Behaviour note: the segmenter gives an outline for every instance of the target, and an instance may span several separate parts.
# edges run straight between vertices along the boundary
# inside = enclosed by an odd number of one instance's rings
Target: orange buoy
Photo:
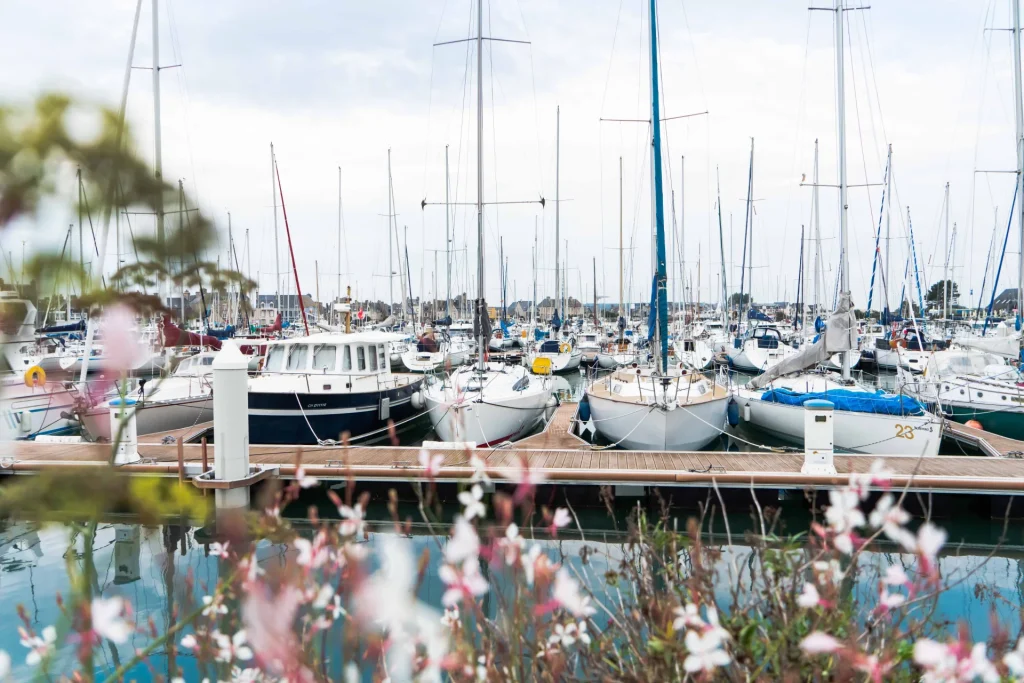
[[[965,422],[965,426],[975,429],[980,430],[984,430],[982,425],[979,421],[971,419]]]
[[[24,375],[24,382],[26,386],[31,388],[40,387],[44,385],[46,381],[45,371],[40,366],[36,365],[29,368]]]

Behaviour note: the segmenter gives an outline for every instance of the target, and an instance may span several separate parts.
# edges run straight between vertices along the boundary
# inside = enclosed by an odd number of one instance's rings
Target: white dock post
[[[214,442],[214,463],[215,479],[223,481],[239,480],[249,477],[248,383],[248,358],[243,355],[232,340],[226,340],[213,362]],[[216,489],[215,501],[218,509],[247,507],[249,503],[249,492],[247,487],[232,489]]]
[[[125,397],[113,399],[109,403],[110,434],[112,439],[119,439],[116,445],[114,465],[123,465],[137,462],[142,459],[138,452],[138,443],[136,413],[135,407],[136,403],[135,399]]]
[[[804,403],[805,412],[804,423],[805,457],[801,470],[802,474],[833,475],[837,473],[833,461],[834,428],[833,421],[834,404],[826,400],[809,400]]]

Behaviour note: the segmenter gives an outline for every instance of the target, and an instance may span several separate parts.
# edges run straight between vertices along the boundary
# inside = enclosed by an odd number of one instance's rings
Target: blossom
[[[900,565],[891,565],[886,569],[886,574],[884,579],[884,583],[891,586],[904,586],[909,584],[910,580],[906,573]]]
[[[448,587],[442,597],[442,603],[446,607],[460,602],[464,597],[472,599],[485,594],[489,588],[488,582],[479,571],[479,566],[476,558],[469,558],[462,564],[461,571],[448,564],[442,565],[439,571],[439,576]]]
[[[295,480],[301,488],[306,489],[318,485],[319,481],[316,477],[310,476],[306,474],[304,467],[301,466],[296,469],[295,476]]]
[[[882,683],[885,675],[891,670],[893,663],[889,660],[880,660],[877,656],[858,653],[854,658],[853,667],[862,672],[867,673],[869,678],[875,683]]]
[[[916,547],[919,554],[930,563],[934,563],[937,555],[945,543],[947,536],[946,531],[926,521],[918,530]]]
[[[213,617],[219,614],[223,615],[228,613],[228,608],[223,603],[221,596],[219,594],[214,596],[203,596],[202,600],[205,606],[202,612],[202,616]]]
[[[198,649],[198,642],[194,634],[188,634],[181,638],[180,644],[184,649],[194,650]]]
[[[690,673],[703,672],[713,672],[716,668],[728,665],[732,659],[721,647],[722,642],[714,633],[700,633],[692,630],[687,632],[684,642],[689,653],[683,664],[685,670]]]
[[[0,650],[0,681],[6,680],[11,672],[12,664],[10,655],[5,650]]]
[[[469,462],[474,471],[471,479],[471,483],[481,483],[490,484],[491,480],[485,471],[486,463],[474,453],[470,457],[470,461]]]
[[[548,637],[548,645],[561,645],[562,648],[568,648],[575,644],[577,639],[577,627],[575,623],[571,623],[564,625],[557,622],[554,626],[553,633]]]
[[[577,618],[584,618],[593,615],[597,610],[590,605],[590,597],[581,595],[579,585],[569,574],[567,570],[563,567],[556,572],[552,594],[553,599]]]
[[[865,518],[859,507],[859,498],[857,492],[847,489],[829,491],[829,498],[830,504],[825,513],[825,518],[831,529],[839,534],[848,532],[865,524]]]
[[[914,643],[913,652],[913,661],[919,666],[927,670],[948,669],[952,670],[955,666],[956,658],[946,645],[926,638],[922,638]]]
[[[243,628],[230,637],[224,634],[218,632],[214,634],[214,638],[217,648],[217,652],[215,657],[217,661],[228,663],[237,660],[248,660],[253,658],[253,652],[246,644],[246,633]]]
[[[451,564],[460,564],[468,559],[474,559],[479,555],[480,542],[475,528],[464,518],[460,516],[455,519],[454,531],[445,548],[445,559]]]
[[[822,600],[816,586],[812,583],[808,582],[804,584],[802,593],[796,599],[798,606],[809,609],[820,606],[828,606],[826,602]]]
[[[301,665],[297,658],[299,647],[293,626],[298,608],[305,598],[299,589],[285,585],[275,595],[264,586],[257,586],[246,593],[242,608],[242,620],[244,624],[246,637],[257,660],[263,668],[275,673],[297,670]]]
[[[563,508],[557,508],[552,519],[552,528],[562,528],[568,525],[572,521],[572,517],[567,509]]]
[[[314,609],[323,610],[329,605],[331,600],[334,595],[334,588],[329,584],[324,584],[319,590],[311,604]]]
[[[894,540],[903,526],[910,521],[910,515],[896,503],[893,495],[887,493],[879,498],[874,509],[869,516],[869,522],[872,527],[883,529],[887,536]]]
[[[20,643],[30,650],[26,658],[26,663],[30,666],[37,666],[44,658],[49,656],[54,650],[57,635],[55,627],[51,625],[44,628],[39,635],[30,634],[19,626],[19,633],[21,637]]]
[[[997,683],[999,679],[998,671],[986,655],[986,643],[977,643],[968,649],[967,644],[961,641],[943,644],[927,639],[921,639],[914,644],[913,661],[925,671],[921,679],[925,683],[938,683],[948,681],[973,681],[979,678],[986,683]]]
[[[419,451],[418,459],[421,467],[425,468],[425,474],[430,478],[434,478],[440,471],[444,456],[440,453],[436,453],[432,455],[424,448]]]
[[[849,555],[853,553],[855,543],[853,534],[846,532],[837,535],[833,540],[834,547],[840,552],[846,555]]]
[[[211,542],[209,545],[209,555],[216,557],[228,557],[228,549],[231,541],[227,541],[222,544],[218,542]]]
[[[677,615],[673,623],[673,628],[677,631],[681,631],[688,627],[703,628],[704,624],[703,620],[699,617],[699,609],[695,604],[690,603],[683,607],[676,607],[673,612]]]
[[[519,461],[514,469],[504,471],[503,474],[518,485],[513,497],[513,501],[518,504],[531,495],[538,485],[547,479],[542,470],[530,467],[528,460],[524,457]]]
[[[357,502],[354,506],[343,505],[338,507],[339,513],[343,521],[339,524],[339,533],[343,536],[358,536],[362,534],[365,525],[364,514],[361,504]]]
[[[458,494],[458,500],[465,508],[465,519],[471,520],[477,517],[483,518],[486,512],[486,508],[482,502],[483,494],[482,487],[478,484],[474,484],[469,491],[463,491]]]
[[[100,324],[100,334],[103,341],[104,368],[120,374],[133,369],[141,359],[143,349],[139,342],[138,333],[134,312],[125,305],[119,304],[105,308]]]
[[[533,544],[527,553],[521,555],[520,561],[523,568],[525,577],[528,585],[532,586],[534,582],[537,567],[539,563],[547,563],[548,559],[546,555],[542,555],[542,551],[539,545]]]
[[[891,486],[892,471],[885,467],[884,460],[879,459],[872,462],[868,472],[863,474],[851,473],[848,490],[852,491],[858,496],[859,500],[863,500],[867,498],[871,486],[881,487],[887,489]]]
[[[840,649],[841,645],[839,641],[830,635],[820,631],[814,631],[803,639],[800,644],[800,648],[806,653],[811,655],[818,654],[826,654],[833,653]]]
[[[460,622],[460,612],[457,604],[447,606],[444,613],[440,620],[443,625],[453,630],[457,628]]]
[[[878,610],[885,611],[897,608],[905,603],[906,599],[902,594],[896,593],[890,593],[883,588],[880,592]]]
[[[1007,667],[1012,675],[1020,678],[1024,678],[1024,636],[1017,643],[1015,649],[1009,652],[1004,656],[1002,661]]]
[[[99,636],[119,644],[125,642],[133,631],[132,626],[125,621],[124,616],[126,605],[122,597],[114,597],[109,599],[97,598],[93,599],[90,610],[92,626],[92,630]]]
[[[296,562],[300,565],[311,569],[315,569],[319,568],[325,564],[329,558],[330,554],[328,549],[325,544],[325,539],[322,534],[318,534],[314,541],[312,542],[304,538],[298,537],[293,540],[293,544],[298,552]]]

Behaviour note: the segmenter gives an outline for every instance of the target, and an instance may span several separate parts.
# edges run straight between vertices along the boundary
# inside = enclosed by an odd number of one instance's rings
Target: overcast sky
[[[302,289],[314,294],[317,264],[321,299],[329,299],[338,289],[338,167],[345,215],[341,285],[351,284],[360,298],[388,298],[388,148],[400,233],[406,225],[414,295],[433,292],[436,251],[445,247],[445,211],[419,202],[444,202],[444,152],[448,144],[453,202],[476,201],[475,44],[432,45],[475,35],[471,0],[291,0],[160,0],[160,64],[183,66],[161,72],[164,175],[185,185],[222,227],[225,255],[228,211],[247,270],[268,294],[276,289],[269,143],[276,147]],[[600,118],[650,118],[646,0],[486,0],[484,34],[523,42],[484,45],[484,181],[486,202],[548,199],[545,210],[536,203],[490,207],[486,213],[487,298],[498,299],[498,236],[510,263],[508,298],[531,296],[534,224],[540,237],[539,297],[555,289],[556,106],[561,106],[560,233],[568,242],[569,294],[591,300],[595,258],[598,294],[618,299],[619,157],[623,159],[623,208],[628,297],[643,299],[649,294],[651,241],[649,130],[646,124],[601,122]],[[753,293],[756,301],[795,297],[801,224],[811,227],[811,191],[799,182],[812,177],[814,139],[820,139],[820,183],[837,183],[833,12],[809,12],[807,0],[690,2],[661,0],[659,17],[665,117],[709,112],[664,124],[667,229],[672,230],[669,188],[674,188],[677,231],[685,231],[685,269],[703,301],[717,301],[721,263],[715,202],[716,170],[720,181],[729,290],[738,290],[750,142],[754,137]],[[951,223],[956,223],[955,277],[975,304],[997,215],[1001,244],[1013,191],[1013,176],[974,171],[1014,169],[1013,82],[1010,33],[984,30],[1010,26],[1007,0],[879,0],[866,11],[848,11],[846,76],[849,183],[864,186],[850,189],[851,284],[856,305],[866,305],[874,235],[878,222],[887,142],[893,144],[892,301],[898,299],[908,247],[906,213],[910,207],[921,266],[929,283],[943,275],[943,185],[951,183]],[[59,89],[117,107],[135,11],[135,0],[52,1],[0,4],[0,102],[25,102],[47,89]],[[152,72],[133,70],[127,115],[141,155],[153,159]],[[70,199],[31,225],[23,223],[2,236],[3,248],[17,255],[21,244],[59,243],[74,213]],[[825,304],[832,305],[838,259],[838,191],[820,189]],[[476,239],[473,207],[457,206],[452,227],[457,264],[453,291],[464,291],[475,271]],[[152,65],[152,4],[144,0],[134,66]],[[1014,228],[1000,285],[1009,286],[1017,277],[1018,230]],[[283,221],[279,218],[282,271],[287,263]],[[152,218],[136,217],[134,229],[153,230]],[[439,288],[444,291],[444,253],[437,257]]]

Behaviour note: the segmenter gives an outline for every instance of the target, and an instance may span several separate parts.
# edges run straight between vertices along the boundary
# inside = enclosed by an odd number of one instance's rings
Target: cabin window
[[[308,352],[308,345],[303,344],[293,346],[289,354],[287,364],[287,370],[292,371],[300,371],[306,369]]]
[[[351,347],[347,345],[343,347],[343,360],[342,371],[351,371],[352,367]]]
[[[313,370],[326,370],[330,371],[335,369],[337,354],[337,346],[331,345],[320,345],[314,348],[313,359]]]
[[[386,358],[387,358],[384,345],[378,345],[378,357],[379,367],[382,371],[387,369]]]
[[[211,356],[207,356],[200,359],[201,365],[206,366],[212,366],[214,358]]]
[[[357,355],[357,371],[366,371],[365,347],[360,345],[356,347]]]
[[[277,372],[282,371],[286,349],[284,346],[272,346],[268,354],[265,369],[266,371]]]
[[[375,352],[375,346],[368,347],[369,357],[369,368],[372,372],[377,370],[377,356]]]

